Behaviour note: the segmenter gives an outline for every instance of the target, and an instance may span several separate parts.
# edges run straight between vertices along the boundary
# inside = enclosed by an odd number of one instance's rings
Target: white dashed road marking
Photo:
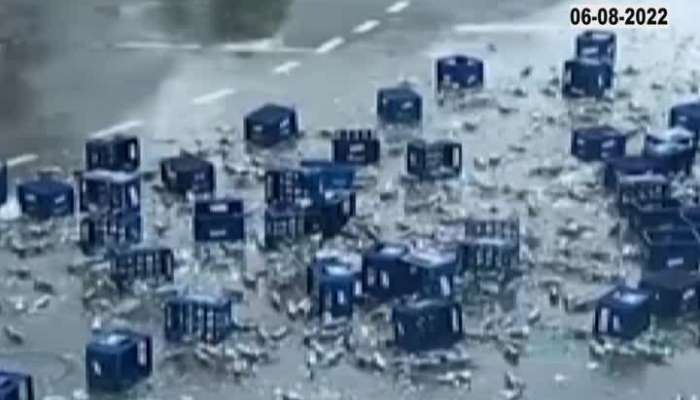
[[[402,0],[403,1],[398,1],[390,6],[386,9],[386,12],[390,14],[395,14],[399,13],[403,11],[410,5],[410,1]]]
[[[273,73],[277,75],[282,74],[288,74],[294,69],[295,69],[301,65],[301,63],[297,61],[294,60],[290,60],[279,65],[273,69]]]
[[[131,121],[126,121],[101,130],[95,132],[89,135],[89,137],[94,138],[98,138],[118,133],[124,132],[143,126],[143,122],[139,120],[129,120]]]
[[[24,154],[17,156],[14,157],[8,160],[7,159],[6,165],[9,167],[14,167],[31,162],[32,162],[38,159],[38,154],[29,153],[28,154]]]
[[[232,88],[225,88],[220,90],[219,90],[199,96],[193,99],[192,103],[196,105],[204,105],[216,102],[224,98],[232,95],[236,93],[236,90]]]
[[[320,54],[324,54],[328,53],[341,45],[345,42],[345,39],[339,36],[333,38],[328,40],[320,45],[320,46],[316,48],[316,53]]]
[[[378,27],[380,25],[380,21],[376,20],[368,20],[358,25],[353,29],[353,33],[358,34],[363,34],[371,31]]]

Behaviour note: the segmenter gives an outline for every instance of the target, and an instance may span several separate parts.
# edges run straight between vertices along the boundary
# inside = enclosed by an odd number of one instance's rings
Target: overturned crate
[[[234,328],[233,307],[233,299],[223,296],[190,295],[180,295],[170,298],[166,301],[164,310],[165,318],[164,328],[165,332],[165,337],[168,341],[175,342],[194,341],[212,344],[218,344],[227,338]]]
[[[595,337],[607,336],[629,340],[634,339],[649,328],[651,317],[651,309],[650,294],[646,291],[622,286],[615,288],[601,298],[597,303],[593,320],[593,333]]]
[[[62,217],[74,214],[75,207],[74,190],[72,185],[68,183],[58,179],[46,176],[40,176],[32,180],[23,182],[18,185],[17,192],[19,204],[23,215],[42,220],[54,217]]]
[[[675,268],[687,270],[697,270],[700,259],[700,238],[695,230],[688,227],[674,227],[668,228],[665,227],[653,229],[645,230],[642,235],[642,250],[645,269],[648,271],[656,271]]]
[[[377,99],[376,110],[380,123],[384,125],[401,125],[416,126],[421,124],[423,116],[423,106],[422,97],[413,89],[408,85],[400,85],[395,87],[381,88],[377,93]]]
[[[232,242],[243,241],[245,238],[245,220],[243,200],[234,198],[220,198],[222,199],[204,200],[198,200],[195,204],[193,222],[193,232],[195,243],[224,242]]]
[[[168,247],[158,246],[147,247],[120,249],[113,252],[110,256],[110,277],[120,290],[124,290],[137,281],[146,282],[150,284],[160,284],[174,281],[175,260],[172,249]]]
[[[394,330],[394,340],[396,345],[405,351],[412,352],[426,351],[450,347],[464,338],[464,329],[461,305],[455,301],[444,299],[422,299],[394,306],[392,312],[392,318]]]
[[[600,60],[589,58],[577,58],[565,61],[564,66],[562,93],[565,97],[572,98],[601,98],[613,87],[613,69],[611,64]]]
[[[611,31],[595,30],[587,30],[577,35],[575,44],[576,50],[576,56],[580,58],[589,58],[598,59],[614,65],[616,57],[616,47],[617,42],[615,33]]]
[[[153,366],[153,349],[151,336],[124,329],[101,331],[96,332],[86,347],[85,356],[86,380],[88,388],[91,392],[102,392],[113,393],[122,392],[131,388],[151,375]]]
[[[141,176],[137,173],[131,173],[102,170],[95,170],[81,173],[78,178],[80,212],[139,211],[141,206]]]
[[[362,257],[362,276],[363,290],[366,295],[382,300],[398,297],[416,292],[419,287],[417,272],[416,268],[411,266],[403,260],[410,250],[408,246],[398,243],[379,243],[364,253]]]
[[[34,400],[34,389],[32,376],[28,374],[0,369],[0,400]]]
[[[79,229],[80,238],[79,243],[83,252],[87,254],[92,254],[102,249],[107,248],[118,247],[140,243],[143,238],[143,224],[140,212],[108,212],[104,213],[95,213],[89,214],[83,217],[80,222]]]
[[[86,170],[94,170],[98,169],[116,171],[131,172],[138,170],[140,163],[140,147],[138,137],[133,135],[117,134],[103,138],[94,138],[87,141],[85,145],[85,156]]]
[[[266,147],[272,146],[299,135],[298,119],[297,112],[292,108],[274,104],[268,103],[251,112],[244,117],[244,132],[245,140],[259,146]]]
[[[651,308],[654,315],[661,318],[674,318],[683,316],[700,310],[700,274],[696,271],[688,271],[676,269],[670,269],[642,275],[639,285],[640,289],[648,291],[651,295]]]
[[[570,153],[583,162],[600,161],[612,158],[616,158],[624,156],[626,151],[626,136],[616,129],[608,125],[590,127],[574,129],[572,132]]]
[[[439,93],[444,92],[457,92],[472,89],[479,89],[483,87],[484,83],[484,64],[482,60],[478,58],[464,55],[452,55],[439,58],[436,63],[436,74],[437,90]]]
[[[188,153],[183,153],[177,156],[166,158],[160,161],[160,166],[161,180],[166,189],[172,193],[183,196],[192,193],[196,195],[206,195],[211,194],[215,191],[216,181],[214,165],[207,160]]]
[[[372,129],[340,129],[335,131],[332,143],[332,148],[333,160],[337,163],[343,163],[362,166],[380,163],[381,149],[380,141]]]
[[[311,296],[314,309],[323,319],[352,318],[353,313],[358,275],[349,264],[336,259],[319,259],[307,268],[307,292]]]
[[[461,143],[447,140],[442,140],[430,143],[423,140],[414,140],[407,144],[406,166],[408,174],[416,177],[421,180],[435,180],[460,177],[462,170],[463,156]]]

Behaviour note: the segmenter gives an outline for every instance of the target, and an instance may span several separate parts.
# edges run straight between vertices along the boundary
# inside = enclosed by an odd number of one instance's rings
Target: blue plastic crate
[[[414,140],[407,143],[407,152],[406,159],[407,173],[422,180],[431,180],[455,178],[460,176],[462,170],[463,156],[461,143],[446,140],[442,140],[430,143],[423,140]]]
[[[625,176],[654,175],[666,175],[668,171],[667,165],[661,160],[643,156],[631,155],[622,157],[605,160],[605,164],[603,176],[603,183],[605,188],[609,190],[617,189],[619,178]]]
[[[324,197],[320,204],[312,206],[320,217],[319,225],[324,238],[329,238],[337,235],[356,213],[356,196],[354,191],[330,191],[324,193]]]
[[[394,342],[400,348],[409,352],[415,352],[428,351],[443,348],[448,348],[464,338],[464,326],[461,306],[458,302],[444,299],[422,299],[394,306],[392,312],[392,320],[394,328]]]
[[[74,214],[75,205],[73,185],[53,178],[42,176],[30,181],[23,182],[18,185],[17,191],[18,199],[22,213],[30,217],[38,219],[46,219],[54,217],[62,217]]]
[[[648,329],[650,325],[651,307],[650,295],[647,291],[621,286],[614,289],[602,297],[598,302],[595,310],[593,322],[593,333],[596,337],[604,335],[628,340],[632,340]]]
[[[91,254],[96,252],[104,248],[111,248],[140,243],[143,238],[143,225],[141,216],[139,212],[109,212],[107,213],[95,213],[87,215],[80,221],[79,231],[80,235],[80,246],[84,253]]]
[[[166,282],[172,282],[174,279],[175,261],[172,249],[168,247],[157,246],[157,247],[130,248],[117,250],[110,255],[110,277],[120,290],[124,290],[136,281],[144,281],[153,284],[160,284]]]
[[[0,370],[0,400],[34,400],[34,390],[32,377],[28,374],[3,370]]]
[[[413,293],[419,289],[419,280],[416,268],[411,266],[403,260],[410,250],[408,246],[397,243],[380,243],[365,252],[362,257],[362,281],[364,293],[375,298],[385,300]]]
[[[299,200],[310,197],[307,177],[301,169],[279,168],[271,168],[266,170],[265,175],[265,200],[268,205],[280,204],[285,205],[297,203]]]
[[[653,314],[662,318],[673,318],[696,312],[700,310],[700,274],[696,271],[688,271],[675,269],[671,269],[643,275],[639,284],[640,289],[648,291],[651,295],[651,309]]]
[[[465,227],[464,233],[466,239],[493,238],[504,239],[512,242],[517,245],[520,241],[520,219],[514,216],[502,218],[492,217],[476,217],[472,216],[465,219],[464,225]]]
[[[354,188],[354,181],[356,173],[356,168],[350,164],[336,163],[330,160],[316,159],[303,159],[300,163],[301,167],[305,169],[306,178],[308,187],[313,201],[313,195],[317,196],[325,191],[332,190],[349,190]]]
[[[694,146],[697,148],[700,137],[700,101],[683,103],[675,105],[671,108],[669,116],[669,126],[672,127],[681,126],[695,134]]]
[[[694,161],[696,148],[694,144],[694,134],[682,127],[674,127],[663,131],[647,134],[645,137],[642,155],[651,158],[658,159],[665,163],[669,171],[673,173],[682,173],[691,174]]]
[[[149,335],[138,333],[125,329],[106,331],[97,331],[86,347],[85,354],[86,380],[89,391],[108,392],[121,392],[130,388],[151,375],[153,366],[153,353],[152,340]]]
[[[234,328],[233,307],[233,302],[231,298],[219,296],[190,295],[172,297],[166,301],[164,312],[165,316],[165,337],[168,341],[177,342],[192,340],[212,344],[218,344],[227,338]]]
[[[138,137],[131,135],[119,134],[104,138],[95,138],[87,141],[85,147],[85,152],[86,170],[92,170],[99,169],[115,171],[132,172],[136,171],[140,165],[140,147]]]
[[[7,201],[8,189],[8,181],[7,166],[4,161],[0,161],[0,206],[4,205]]]
[[[376,109],[378,117],[381,123],[388,125],[419,125],[422,121],[422,97],[414,90],[410,86],[404,85],[400,86],[380,89],[377,94],[377,100]]]
[[[141,206],[141,176],[137,173],[129,173],[100,170],[95,170],[82,173],[79,177],[79,196],[80,212],[134,211],[139,211]]]
[[[431,248],[423,250],[413,250],[404,256],[403,261],[411,268],[415,269],[418,282],[418,289],[419,293],[426,297],[451,297],[455,292],[455,281],[458,271],[458,258],[456,252]]]
[[[352,317],[355,300],[357,275],[350,265],[334,258],[327,259],[319,259],[307,267],[307,292],[311,297],[315,311],[321,316],[325,318],[329,316],[332,318],[348,318]]]
[[[293,242],[312,232],[320,232],[320,217],[312,212],[306,207],[295,205],[274,205],[266,208],[264,218],[264,241],[265,247],[274,248],[285,242]]]
[[[223,198],[212,200],[199,200],[195,203],[193,223],[193,228],[194,240],[199,243],[204,242],[241,241],[245,239],[245,221],[243,200],[232,198]]]
[[[215,169],[213,164],[208,160],[184,153],[178,156],[163,159],[160,163],[161,180],[167,190],[173,193],[184,196],[188,193],[201,194],[210,194],[214,192],[216,186]]]
[[[613,83],[613,71],[612,67],[609,63],[595,59],[585,58],[579,58],[565,61],[564,68],[562,92],[565,97],[574,98],[593,97],[598,98],[603,97],[608,90],[612,89]]]
[[[645,230],[642,234],[643,255],[646,271],[655,271],[667,269],[672,269],[697,270],[700,259],[700,238],[695,230],[690,228],[675,227],[671,228],[661,228]]]
[[[483,87],[484,83],[484,64],[482,60],[477,58],[464,55],[454,55],[440,58],[436,61],[436,79],[438,92],[449,91],[458,91],[468,89],[478,89]]]
[[[244,130],[245,140],[260,146],[266,147],[274,145],[278,143],[299,135],[298,119],[296,111],[291,108],[274,104],[266,104],[246,115],[244,119]]]
[[[343,163],[355,165],[367,165],[379,163],[381,152],[380,140],[376,136],[373,130],[369,129],[342,129],[335,132],[332,144],[333,160],[338,163]]]
[[[625,217],[629,215],[632,206],[632,202],[635,201],[640,205],[654,201],[658,201],[669,198],[670,192],[670,183],[669,179],[661,175],[633,175],[631,176],[623,176],[618,179],[616,199],[616,204],[619,214]]]
[[[626,151],[626,137],[616,129],[608,125],[597,126],[575,129],[572,132],[571,145],[571,154],[580,160],[585,162],[607,160],[605,159],[616,158],[624,156]]]
[[[639,233],[652,228],[669,227],[686,227],[687,225],[681,218],[680,212],[682,205],[677,199],[671,198],[663,198],[650,200],[638,199],[633,199],[630,204],[629,213],[629,220],[630,228]]]
[[[695,230],[700,233],[700,206],[688,206],[681,208],[680,213],[681,219],[691,228]]]
[[[615,32],[598,30],[587,30],[576,36],[576,56],[580,58],[589,58],[598,59],[609,63],[614,64],[616,56],[616,37]]]
[[[480,238],[476,239],[469,239],[465,241],[460,245],[459,264],[462,271],[470,273],[476,281],[487,281],[506,282],[515,276],[517,267],[519,262],[519,258],[517,242],[499,238]]]

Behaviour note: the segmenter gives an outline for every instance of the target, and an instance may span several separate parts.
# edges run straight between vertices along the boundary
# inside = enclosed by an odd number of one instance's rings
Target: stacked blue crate
[[[593,326],[593,333],[595,337],[603,336],[607,336],[629,340],[634,339],[649,328],[651,317],[651,300],[649,292],[642,290],[621,286],[614,289],[602,297],[597,303],[594,315]]]
[[[7,201],[8,189],[8,181],[7,166],[4,161],[0,161],[0,206],[4,205]]]
[[[506,282],[515,276],[519,261],[520,245],[520,222],[518,217],[472,217],[465,219],[464,241],[460,245],[460,272],[470,272],[476,281],[494,280],[498,282]]]
[[[651,309],[653,314],[661,318],[673,318],[700,311],[700,274],[696,271],[688,271],[675,269],[671,269],[643,275],[639,284],[640,289],[647,291],[651,294]]]
[[[82,173],[79,177],[79,203],[81,212],[108,212],[125,211],[139,213],[141,206],[141,179],[140,174],[114,171],[100,170],[95,170]]]
[[[357,276],[351,265],[334,258],[326,258],[317,260],[307,267],[307,292],[311,297],[314,308],[319,315],[325,318],[329,316],[334,319],[337,318],[352,318],[355,301]]]
[[[655,175],[666,175],[668,172],[667,166],[662,160],[636,155],[627,156],[605,160],[605,164],[603,176],[603,183],[605,188],[609,190],[616,189],[620,177],[625,176],[630,176],[650,174]]]
[[[153,284],[160,284],[166,282],[172,282],[174,278],[175,263],[173,251],[170,247],[154,246],[152,247],[126,248],[119,249],[110,254],[110,278],[120,290],[124,290],[136,281],[143,281]]]
[[[346,190],[352,190],[354,187],[354,181],[356,173],[356,168],[350,164],[338,163],[329,160],[317,159],[302,159],[300,165],[304,170],[306,177],[312,200],[317,200],[314,195],[318,196],[322,195],[325,191]]]
[[[415,275],[417,279],[418,289],[419,294],[425,297],[448,298],[454,295],[455,291],[455,281],[457,277],[458,269],[458,260],[456,252],[431,248],[429,249],[414,249],[408,253],[403,258],[403,262],[415,271]]]
[[[222,198],[211,200],[198,200],[195,204],[193,222],[193,233],[195,242],[199,243],[214,242],[233,242],[245,240],[245,221],[243,200],[234,198]]]
[[[428,351],[452,346],[464,338],[464,326],[461,305],[455,301],[444,299],[422,299],[394,306],[392,312],[392,319],[394,330],[394,341],[397,346],[405,351],[412,352]]]
[[[585,162],[596,161],[601,161],[612,158],[616,158],[624,156],[626,151],[626,137],[620,131],[608,125],[597,126],[575,129],[572,131],[571,144],[571,154],[580,160]]]
[[[651,271],[655,271],[675,268],[689,270],[697,270],[700,259],[700,237],[696,231],[688,227],[666,227],[644,230],[642,233],[642,250],[646,270]]]
[[[439,58],[436,63],[436,73],[437,91],[441,92],[460,91],[470,89],[478,89],[483,87],[484,83],[484,64],[482,60],[477,58],[464,55],[453,55]]]
[[[668,197],[659,199],[633,199],[631,202],[628,216],[630,228],[639,233],[647,230],[665,227],[667,228],[680,227],[687,227],[686,223],[682,221],[680,213],[682,205],[678,199]]]
[[[700,137],[700,101],[696,101],[694,102],[683,103],[675,105],[671,108],[669,116],[669,127],[675,127],[680,126],[694,133],[694,147],[697,148]]]
[[[265,171],[265,201],[267,205],[282,204],[295,204],[300,200],[311,196],[307,181],[307,177],[301,169],[281,168],[270,168]]]
[[[651,158],[660,160],[665,164],[668,171],[675,174],[682,173],[691,174],[694,161],[696,148],[694,143],[695,139],[693,133],[682,127],[674,127],[660,132],[650,133],[645,136],[642,155]]]
[[[409,265],[403,260],[410,250],[408,246],[397,243],[379,243],[364,253],[362,257],[362,281],[364,293],[380,300],[385,300],[413,293],[417,291],[419,287],[418,277],[416,268]]]
[[[4,370],[0,370],[0,400],[34,400],[34,390],[33,381],[31,375],[23,373]]]
[[[406,125],[411,126],[420,125],[422,121],[422,97],[408,85],[398,85],[400,86],[379,89],[377,96],[376,112],[381,123],[387,125]]]
[[[407,146],[406,165],[408,174],[416,177],[421,180],[433,180],[454,178],[460,176],[462,169],[463,156],[461,143],[447,140],[442,140],[430,143],[423,140],[416,140],[408,142]]]
[[[631,176],[623,176],[618,179],[617,188],[616,206],[620,215],[624,217],[629,216],[633,201],[640,205],[650,202],[666,199],[670,196],[670,183],[669,179],[661,175],[633,175]]]
[[[604,60],[614,65],[616,58],[616,37],[615,32],[598,30],[587,30],[576,36],[576,56],[580,58],[591,58]]]
[[[295,204],[275,204],[267,207],[264,214],[264,245],[268,248],[276,248],[283,243],[292,242],[300,239],[310,232],[316,232],[320,231],[320,216],[307,206]]]
[[[32,180],[20,183],[17,189],[18,200],[23,214],[32,218],[44,220],[54,217],[60,217],[72,215],[75,209],[74,190],[72,185],[58,179],[47,176],[40,176]]]
[[[381,152],[380,140],[371,129],[342,129],[335,132],[332,142],[332,150],[334,162],[361,166],[379,163]]]
[[[246,115],[244,119],[244,132],[245,140],[260,146],[267,147],[275,145],[281,142],[299,135],[298,119],[296,111],[291,108],[274,104],[266,104]]]
[[[324,198],[316,208],[320,214],[320,228],[324,238],[330,238],[338,234],[356,213],[356,196],[354,191],[329,191],[324,193]]]
[[[153,353],[152,340],[149,335],[137,333],[131,330],[120,329],[109,331],[99,331],[95,333],[91,341],[87,344],[85,354],[86,381],[89,391],[106,392],[121,392],[131,388],[151,375],[153,366]]]
[[[95,138],[87,141],[85,147],[85,152],[86,170],[92,170],[99,169],[115,171],[132,172],[138,170],[140,163],[140,149],[138,137],[131,135],[118,134],[104,138]]]
[[[597,98],[603,97],[613,86],[613,68],[611,64],[601,60],[590,58],[577,58],[565,61],[564,68],[562,92],[565,97],[574,98],[594,97]]]
[[[233,307],[233,302],[231,298],[223,296],[209,296],[188,294],[169,298],[166,302],[164,310],[165,320],[164,327],[166,340],[174,342],[180,342],[191,340],[212,344],[218,344],[227,338],[234,328]]]
[[[80,237],[80,246],[83,252],[87,254],[93,254],[105,247],[120,247],[140,243],[143,238],[143,224],[140,212],[118,211],[113,212],[91,213],[83,217],[80,223],[79,229]]]
[[[162,182],[167,190],[173,193],[183,196],[189,193],[198,195],[205,194],[212,194],[215,190],[216,184],[214,164],[207,160],[187,153],[183,153],[177,156],[166,158],[160,161],[160,170]]]

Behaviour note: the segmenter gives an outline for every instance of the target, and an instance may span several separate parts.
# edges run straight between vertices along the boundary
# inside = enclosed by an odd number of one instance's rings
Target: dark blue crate
[[[41,219],[46,219],[54,217],[62,217],[74,214],[75,205],[73,185],[50,177],[39,177],[34,180],[23,182],[18,185],[17,192],[20,207],[23,214],[32,218]]]
[[[140,147],[138,137],[131,135],[126,135],[118,134],[110,137],[102,138],[95,138],[87,141],[85,147],[86,170],[92,170],[99,169],[115,171],[132,172],[136,171],[140,165]]]
[[[261,107],[246,115],[244,119],[244,130],[245,140],[260,146],[267,147],[299,135],[299,131],[297,114],[294,109],[274,104],[266,104]]]
[[[661,200],[669,198],[670,192],[670,183],[669,179],[661,175],[633,175],[631,176],[623,176],[618,179],[616,199],[616,205],[620,215],[625,217],[629,215],[632,206],[632,202],[635,201],[642,205],[648,202]]]
[[[173,193],[184,196],[188,193],[201,194],[210,194],[214,192],[216,187],[214,166],[210,161],[186,153],[177,156],[168,158],[161,160],[160,165],[161,179],[166,189]]]
[[[354,191],[330,191],[324,193],[324,197],[320,204],[312,206],[320,215],[320,227],[324,238],[329,238],[337,235],[356,213],[356,196]]]
[[[510,240],[498,238],[480,238],[466,240],[460,245],[459,258],[459,263],[461,271],[470,273],[476,281],[487,281],[506,282],[516,275],[516,269],[519,262],[519,258],[517,242]]]
[[[198,200],[195,204],[193,223],[193,232],[195,242],[220,242],[225,241],[232,242],[245,240],[245,219],[243,205],[243,200],[232,198],[222,198],[224,199],[206,200]]]
[[[275,248],[281,244],[298,240],[313,231],[320,232],[320,218],[307,208],[296,205],[276,205],[267,207],[264,217],[264,241],[265,247],[271,248]]]
[[[423,140],[414,140],[407,143],[407,152],[406,159],[407,173],[422,180],[433,180],[454,178],[460,176],[462,169],[462,164],[463,160],[461,143],[446,140],[442,140],[430,143]]]
[[[616,158],[624,156],[626,151],[626,136],[613,127],[606,125],[575,129],[572,132],[571,145],[571,154],[580,160],[585,162],[607,160],[605,159]]]
[[[394,306],[392,312],[392,320],[394,328],[394,341],[397,346],[405,351],[412,352],[427,351],[450,347],[464,338],[464,328],[462,310],[461,306],[458,302],[445,299],[422,299]]]
[[[416,268],[411,266],[403,260],[410,250],[408,246],[396,243],[380,243],[365,252],[362,257],[362,281],[364,293],[380,300],[385,300],[413,293],[419,289],[419,280]]]
[[[643,256],[645,267],[647,271],[657,271],[667,269],[672,269],[697,270],[700,259],[700,238],[695,230],[690,228],[676,227],[671,228],[661,228],[645,230],[642,234]]]
[[[349,164],[336,163],[330,160],[316,159],[303,159],[300,163],[301,167],[305,169],[308,182],[307,185],[312,195],[322,193],[329,190],[348,190],[353,189],[356,172],[356,168]]]
[[[665,163],[669,172],[690,174],[693,166],[696,148],[694,142],[695,138],[693,133],[681,127],[674,127],[663,131],[647,134],[645,137],[642,155],[651,158],[658,159]]]
[[[587,30],[576,36],[576,56],[580,58],[589,58],[598,59],[609,63],[614,64],[616,56],[616,37],[615,32],[598,30]]]
[[[370,129],[342,129],[335,132],[332,144],[333,160],[338,163],[343,163],[355,165],[367,165],[379,163],[381,152],[380,140],[375,135],[374,131]]]
[[[34,400],[34,390],[32,377],[28,374],[3,370],[0,370],[0,400]]]
[[[265,200],[267,205],[281,204],[285,205],[297,203],[300,200],[311,197],[309,188],[307,175],[300,169],[278,168],[271,168],[266,170],[265,175]]]
[[[355,301],[357,275],[350,265],[334,258],[328,259],[321,259],[308,266],[307,271],[307,292],[311,297],[315,311],[321,316],[325,318],[329,316],[332,318],[351,318],[353,314],[353,309]]]
[[[593,333],[595,337],[603,336],[607,336],[630,340],[634,339],[649,328],[651,317],[651,302],[650,295],[647,291],[621,286],[614,289],[602,297],[598,302],[595,310],[593,324]]]
[[[109,212],[107,213],[95,213],[87,215],[81,220],[79,229],[80,233],[80,246],[84,253],[91,254],[96,252],[104,248],[109,248],[140,243],[143,238],[143,225],[141,216],[139,212]]]
[[[409,267],[414,269],[418,280],[418,290],[424,297],[451,297],[455,292],[455,281],[458,271],[458,258],[456,252],[444,250],[432,249],[424,250],[413,250],[404,256],[403,260]]]
[[[700,273],[675,269],[671,269],[643,275],[639,284],[640,289],[648,291],[651,295],[651,309],[653,314],[662,318],[674,318],[682,316],[686,314],[696,312],[700,310]]]
[[[483,87],[484,83],[484,64],[482,60],[477,58],[464,55],[454,55],[440,58],[436,61],[436,74],[437,88],[438,92],[449,91],[458,91],[468,89],[478,89]]]
[[[85,352],[86,382],[89,390],[99,392],[122,392],[151,376],[153,365],[153,355],[152,340],[149,335],[137,333],[126,329],[107,331],[97,331],[87,345]]]
[[[152,284],[160,284],[166,282],[172,282],[174,279],[175,261],[173,252],[171,248],[157,246],[159,247],[149,247],[124,249],[120,249],[110,254],[110,277],[120,290],[124,290],[136,281],[143,281]]]
[[[700,206],[693,206],[687,207],[687,206],[680,209],[680,214],[682,221],[686,223],[690,227],[700,233]]]
[[[85,212],[130,211],[139,211],[141,207],[141,176],[137,173],[131,173],[117,172],[102,170],[94,170],[80,174],[78,181],[80,211]]]
[[[673,106],[670,111],[669,118],[669,126],[672,127],[681,126],[695,134],[695,138],[694,143],[696,148],[697,148],[700,135],[700,101],[683,103]]]
[[[464,232],[467,239],[494,238],[507,240],[512,242],[517,245],[520,241],[520,225],[519,218],[514,216],[502,218],[492,217],[474,217],[472,216],[465,219],[464,224],[465,228]]]
[[[612,89],[613,83],[613,70],[611,64],[599,60],[587,58],[576,58],[578,59],[568,60],[564,63],[564,68],[562,92],[565,97],[574,98],[581,98],[588,97],[599,98],[604,96],[608,90]]]
[[[407,85],[399,85],[401,86],[380,89],[377,94],[377,100],[376,109],[378,117],[381,123],[388,125],[419,125],[422,120],[422,98],[417,92]]]
[[[630,228],[639,233],[649,229],[664,227],[687,227],[687,223],[682,220],[680,213],[682,204],[677,199],[669,198],[648,200],[638,199],[633,199],[631,202],[628,215]]]
[[[8,180],[7,167],[6,162],[0,161],[0,206],[4,205],[7,201],[8,189]]]
[[[166,301],[164,312],[165,316],[165,337],[168,341],[179,342],[190,340],[213,344],[218,344],[227,338],[234,328],[233,307],[233,302],[231,298],[219,296],[190,295],[172,297]]]
[[[622,157],[605,160],[605,164],[603,176],[603,183],[605,188],[609,190],[617,189],[619,178],[625,176],[654,175],[666,175],[668,172],[668,167],[662,160],[641,156],[631,155]]]

